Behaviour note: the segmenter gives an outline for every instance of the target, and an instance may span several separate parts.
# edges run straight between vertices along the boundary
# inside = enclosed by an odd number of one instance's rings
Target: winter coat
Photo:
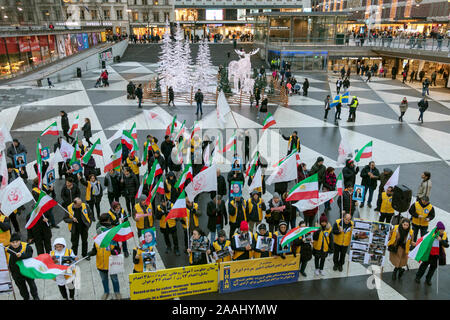
[[[125,197],[132,198],[130,197],[134,198],[137,193],[139,187],[139,183],[137,178],[135,174],[131,172],[130,173],[128,177],[123,174],[121,178],[122,180],[123,178],[123,183],[121,180],[121,187],[122,195]]]
[[[399,107],[401,112],[406,112],[406,111],[408,108],[408,103],[407,101],[403,101],[401,102]]]
[[[69,206],[73,201],[75,198],[80,197],[80,190],[78,186],[74,183],[72,189],[68,189],[65,184],[61,191],[61,197],[63,201],[63,202],[62,206],[65,207]]]
[[[112,175],[108,172],[105,177],[104,184],[104,185],[107,189],[108,194],[112,194],[116,197],[120,197],[121,193],[120,192],[120,174],[116,171],[115,170],[113,175]]]
[[[325,173],[325,181],[323,185],[323,187],[327,188],[329,192],[330,191],[334,191],[336,186],[336,175],[333,171],[333,173]]]
[[[311,175],[309,176],[315,175],[313,174],[318,173],[318,179],[319,185],[322,185],[325,181],[325,176],[326,168],[323,164],[321,165],[320,165],[316,162],[312,167],[309,174]]]
[[[362,180],[361,184],[367,188],[368,187],[371,189],[376,189],[377,185],[377,180],[379,180],[380,173],[376,167],[372,170],[370,169],[369,165],[366,165],[361,172],[360,177],[361,175]],[[369,172],[373,172],[371,173],[377,178],[371,178],[368,174]]]
[[[7,150],[7,155],[10,159],[14,161],[14,155],[24,153],[25,153],[26,155],[27,151],[24,145],[20,143],[19,142],[17,147],[14,147],[14,145],[9,146]]]
[[[136,88],[135,92],[136,96],[140,99],[142,99],[143,95],[143,91],[141,87],[137,87],[139,88]]]
[[[344,187],[348,185],[349,184],[354,185],[355,183],[356,175],[359,171],[359,167],[354,166],[353,169],[351,166],[350,168],[351,160],[346,160],[346,165],[344,169],[342,170],[344,182]]]
[[[343,210],[347,213],[349,213],[353,216],[356,206],[356,201],[352,199],[352,194],[345,190],[342,196],[339,196],[337,205],[338,204],[340,211],[344,211]],[[343,203],[343,207],[342,205]]]
[[[223,229],[224,224],[228,224],[228,217],[225,204],[223,199],[219,205],[215,205],[214,201],[210,201],[207,205],[207,211],[208,221],[207,226],[209,231],[214,232],[216,231],[216,227],[217,221],[218,216],[221,216],[220,223],[221,229]]]
[[[419,186],[416,197],[421,198],[424,196],[430,197],[431,190],[432,186],[432,182],[430,178],[429,180],[422,180],[422,181]]]
[[[88,122],[87,122],[83,125],[82,130],[85,138],[88,139],[92,137],[91,126],[92,125]]]
[[[70,127],[68,117],[66,113],[64,116],[61,116],[61,127],[64,133],[68,131],[69,131]]]
[[[194,98],[197,103],[199,103],[203,102],[204,97],[202,92],[197,91]]]

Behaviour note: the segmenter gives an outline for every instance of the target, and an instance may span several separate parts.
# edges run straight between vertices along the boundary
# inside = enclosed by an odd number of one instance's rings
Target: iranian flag
[[[185,124],[186,120],[184,120],[180,128],[180,129],[177,134],[174,140],[177,141],[178,141],[179,137],[182,136],[185,130]]]
[[[35,205],[28,221],[26,225],[25,226],[26,229],[31,229],[37,222],[44,213],[50,209],[56,206],[58,203],[44,192],[41,190],[38,200]]]
[[[276,122],[272,114],[269,112],[267,116],[264,121],[263,126],[263,131],[276,124]]]
[[[59,134],[59,132],[57,127],[57,123],[56,121],[53,123],[45,129],[42,132],[40,136],[49,135],[58,136]]]
[[[42,164],[41,151],[42,147],[41,146],[40,139],[38,138],[36,150],[37,163],[37,167],[38,187],[40,189],[42,188],[42,184],[43,180],[42,175]]]
[[[130,221],[126,221],[114,227],[101,233],[94,237],[94,242],[101,248],[106,248],[110,245],[111,241],[123,242],[133,237],[133,232],[130,225]]]
[[[296,152],[293,152],[279,164],[266,181],[266,185],[270,185],[274,183],[290,181],[297,179],[297,165]]]
[[[318,177],[317,173],[301,181],[290,190],[286,201],[295,201],[307,199],[319,198]]]
[[[170,136],[173,132],[174,134],[175,127],[177,126],[176,119],[176,114],[173,118],[172,122],[167,127],[165,134],[166,135]]]
[[[237,143],[236,138],[236,132],[234,132],[232,136],[227,143],[221,152],[222,153],[224,153],[230,150],[231,149],[233,149],[233,151],[236,151],[236,147]]]
[[[100,138],[98,138],[98,139],[91,147],[87,153],[83,156],[82,161],[85,164],[87,164],[93,154],[103,156],[102,147],[101,143],[100,142]]]
[[[163,171],[157,159],[155,159],[153,163],[152,167],[148,176],[147,175],[147,179],[146,183],[150,186],[152,186],[155,179],[155,177],[159,176],[159,175],[163,174]]]
[[[137,141],[137,133],[136,126],[136,122],[134,122],[131,128],[130,132],[132,137]]]
[[[245,177],[252,176],[254,176],[255,173],[258,165],[258,157],[259,155],[257,151],[254,157],[251,162],[247,168]]]
[[[175,188],[180,188],[180,191],[182,191],[187,180],[190,179],[192,182],[193,178],[192,164],[187,164],[184,168],[184,169],[180,177],[176,183],[175,186]]]
[[[55,279],[57,276],[65,274],[65,273],[69,266],[59,265],[55,264],[52,257],[48,254],[41,254],[36,257],[20,260],[16,262],[19,267],[21,274],[26,277],[33,279]]]
[[[428,261],[430,254],[434,248],[435,239],[438,235],[438,232],[436,232],[436,227],[429,232],[425,235],[418,239],[416,243],[416,247],[410,252],[408,256],[413,259],[419,262],[424,261]],[[439,243],[437,243],[437,254],[439,254]]]
[[[79,115],[77,115],[71,128],[69,132],[69,135],[71,135],[75,132],[74,131],[78,129],[79,125]]]
[[[342,172],[341,172],[338,177],[336,182],[336,186],[338,193],[339,196],[342,196],[343,192],[343,179]]]
[[[371,158],[372,156],[372,141],[371,141],[365,145],[361,150],[359,150],[355,157],[355,161],[358,162],[362,159]]]
[[[274,168],[275,168],[282,164],[282,163],[292,155],[295,153],[298,154],[297,150],[295,147],[292,152],[288,155],[282,158],[276,163],[271,166]],[[298,157],[296,156],[297,163],[299,160],[299,155]]]
[[[280,244],[281,247],[284,247],[288,245],[293,241],[309,233],[315,232],[319,230],[321,228],[317,227],[297,227],[293,229],[292,229],[281,239]]]
[[[72,166],[80,157],[81,159],[81,151],[79,147],[77,138],[76,137],[75,144],[75,150],[72,154],[71,161],[70,159],[69,166]]]
[[[196,132],[200,132],[201,128],[201,127],[198,121],[195,121],[192,129],[191,138],[192,140],[192,138]]]
[[[164,186],[163,177],[162,175],[154,188],[153,188],[149,194],[149,195],[146,200],[146,203],[147,205],[153,201],[157,193],[161,195],[164,195],[165,193]]]
[[[168,219],[188,217],[187,216],[186,203],[186,195],[185,191],[183,191],[178,198],[174,204],[172,208],[165,218],[165,223]]]
[[[148,173],[147,171],[144,175],[144,176],[140,184],[140,187],[139,187],[135,197],[135,199],[139,199],[141,196],[143,191],[143,187],[145,183],[146,185],[146,181],[148,174]]]
[[[126,146],[130,151],[134,151],[139,150],[137,143],[135,139],[130,131],[124,130],[122,134],[121,141],[122,144],[126,145]]]
[[[105,165],[104,169],[104,173],[106,173],[111,170],[116,168],[119,167],[122,161],[122,145],[120,144],[119,143],[114,153],[114,155],[112,155],[110,161]]]

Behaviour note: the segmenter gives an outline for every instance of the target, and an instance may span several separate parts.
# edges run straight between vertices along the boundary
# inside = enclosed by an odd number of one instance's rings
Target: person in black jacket
[[[58,175],[61,180],[63,175],[63,170],[64,162],[62,161],[60,162],[58,162]],[[56,152],[56,150],[61,148],[61,140],[63,139],[62,137],[58,137],[56,143],[54,145],[53,151]]]
[[[70,143],[74,141],[75,139],[71,136],[69,134],[70,127],[68,117],[66,112],[64,111],[60,111],[61,119],[61,127],[64,135],[67,141],[68,142]]]
[[[210,232],[211,244],[215,241],[216,236],[216,232],[222,230],[224,226],[228,224],[228,217],[224,201],[222,201],[222,197],[220,195],[216,195],[207,205],[207,212],[208,220],[207,227]]]
[[[113,201],[119,202],[119,199],[121,195],[120,182],[120,173],[113,169],[112,169],[107,173],[106,173],[104,181],[104,186],[107,188],[108,196],[109,203],[112,205]]]
[[[124,196],[126,201],[126,206],[128,215],[131,214],[135,204],[135,197],[139,188],[139,183],[137,178],[130,168],[124,167],[120,182],[121,186],[122,196]]]
[[[216,195],[216,193],[221,196],[221,198],[225,197],[227,194],[227,190],[225,178],[221,175],[221,173],[220,169],[217,169],[217,192],[215,191],[211,191],[210,193],[211,199],[215,199],[214,198]]]
[[[157,160],[163,172],[164,172],[166,167],[165,166],[166,161],[164,157],[158,149],[156,152],[155,150],[153,157],[151,157],[148,163],[148,170],[150,173],[151,169],[151,168],[155,160]],[[157,178],[156,176],[155,179]]]
[[[142,108],[142,103],[143,95],[142,84],[139,84],[135,91],[136,96],[138,99],[138,108]]]
[[[363,200],[360,205],[360,208],[364,207],[365,197],[366,199],[366,194],[369,193],[369,195],[367,203],[368,203],[368,207],[371,208],[371,204],[374,192],[377,187],[377,180],[379,180],[380,176],[379,170],[375,167],[375,163],[376,162],[373,161],[369,162],[369,164],[364,167],[360,175],[362,179],[361,185],[365,186],[365,190],[363,198]]]
[[[203,114],[202,109],[202,104],[204,99],[203,92],[202,94],[201,89],[197,89],[199,90],[195,93],[194,100],[195,100],[197,104],[197,109],[196,114],[197,116],[200,109],[201,116]]]
[[[87,143],[89,148],[92,144],[89,139],[92,137],[91,124],[90,120],[89,118],[85,118],[85,123],[81,129],[83,132],[84,138],[85,138]]]
[[[304,80],[302,88],[303,92],[303,96],[307,96],[309,86],[309,82],[307,78],[305,78],[305,82]]]
[[[40,300],[38,294],[37,287],[33,279],[23,276],[20,271],[19,267],[17,264],[18,261],[27,259],[32,257],[33,251],[32,246],[21,241],[20,236],[16,233],[11,235],[10,243],[6,252],[9,257],[8,265],[12,276],[19,290],[20,294],[24,300],[30,300],[30,292],[34,300]],[[29,288],[28,292],[27,283]],[[11,252],[12,250],[15,254]]]
[[[323,163],[324,162],[324,158],[320,156],[319,156],[316,161],[314,165],[311,167],[309,175],[311,176],[317,173],[318,175],[319,190],[320,190],[324,182],[325,184],[325,176],[326,168]]]
[[[355,167],[354,161],[350,159],[348,159],[347,161],[346,159],[346,164],[342,171],[343,175],[344,185],[349,185],[350,183],[353,187],[354,183],[355,185],[356,175],[359,171],[359,167]]]
[[[80,197],[80,190],[77,184],[75,184],[72,178],[67,178],[65,182],[65,186],[63,187],[61,191],[62,205],[65,209],[66,208],[73,202],[75,198]]]
[[[164,141],[161,144],[161,151],[164,157],[165,161],[165,168],[168,172],[169,168],[169,161],[172,150],[174,147],[174,142],[171,140],[169,135],[165,135]]]
[[[292,246],[292,250],[294,257],[296,256],[296,252],[298,247],[300,247],[300,261],[299,270],[301,275],[307,278],[307,274],[305,272],[308,262],[308,261],[312,259],[312,248],[310,238],[311,240],[311,238],[307,236],[303,236],[293,241]],[[299,227],[303,228],[307,226],[304,220],[299,223]]]
[[[352,218],[355,211],[356,203],[356,201],[352,199],[353,193],[354,190],[353,185],[348,184],[344,190],[342,196],[339,196],[338,201],[338,206],[340,210],[343,214],[347,213],[351,213]]]
[[[30,243],[35,242],[37,252],[39,256],[39,254],[50,253],[52,249],[51,242],[52,233],[50,227],[49,221],[52,214],[52,208],[44,213],[34,225],[28,231],[28,242]],[[38,184],[38,178],[35,178],[33,184],[32,196],[37,203],[41,191],[37,188]],[[53,191],[53,187],[47,188],[47,186],[43,184],[43,190],[45,193],[53,198],[55,197],[55,192]],[[31,211],[27,217],[28,223],[31,216]]]
[[[169,99],[168,104],[169,107],[170,105],[171,101],[172,103],[172,104],[175,108],[174,101],[174,92],[172,86],[170,86],[168,92]]]
[[[297,209],[296,207],[292,205],[293,201],[286,201],[286,200],[288,196],[288,192],[286,192],[282,194],[282,202],[284,203],[285,207],[284,211],[282,213],[283,220],[290,224],[291,228],[291,229],[295,228],[296,222],[297,213]]]
[[[232,165],[232,170],[228,173],[227,178],[228,186],[228,190],[232,189],[231,188],[231,183],[234,181],[241,181],[243,185],[245,183],[245,179],[243,174],[241,170],[239,165],[235,166],[235,164]]]

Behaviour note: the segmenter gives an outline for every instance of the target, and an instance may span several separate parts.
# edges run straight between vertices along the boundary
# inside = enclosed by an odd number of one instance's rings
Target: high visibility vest
[[[91,200],[92,192],[92,183],[89,181],[87,181],[86,194],[86,198],[85,196],[86,201],[90,201]]]
[[[187,229],[187,225],[189,220],[189,228],[192,230],[195,226],[195,228],[199,227],[199,220],[197,215],[193,214],[193,218],[194,226],[190,225],[190,215],[191,209],[190,209],[186,206],[187,217],[182,218],[181,222],[184,229]],[[198,204],[194,202],[193,205],[193,209],[197,211],[198,211]]]
[[[148,251],[153,251],[153,246],[151,246],[147,249],[149,250],[143,250],[140,248],[135,248],[137,256],[138,254],[139,256],[139,262],[134,264],[134,271],[137,273],[142,273],[143,271],[143,264],[142,253],[144,253]],[[134,257],[133,258],[134,260]]]
[[[165,229],[166,227],[171,228],[175,227],[176,225],[176,220],[172,218],[167,220],[167,222],[165,222],[166,215],[165,214],[161,216],[160,221],[160,229]],[[159,204],[157,207],[157,209],[159,212],[163,212],[163,210]],[[170,205],[169,211],[173,206],[172,202]]]
[[[313,248],[318,251],[320,251],[322,247],[324,252],[328,252],[329,248],[331,229],[330,227],[329,229],[323,230],[321,229],[319,232],[318,230],[319,234],[318,240],[313,240]]]
[[[419,226],[428,226],[429,222],[425,220],[428,216],[433,207],[432,206],[431,204],[428,204],[424,209],[419,202],[420,201],[416,201],[415,204],[416,213],[419,215],[419,218],[413,217],[412,220],[412,224]]]
[[[117,219],[117,218],[114,212],[112,212],[111,208],[108,212],[108,213],[112,219],[112,221],[116,221]],[[122,207],[122,215],[124,215],[124,211]]]
[[[132,171],[135,175],[139,175],[139,168],[137,164],[139,163],[139,158],[136,156],[134,156],[134,160],[131,160],[128,156],[126,160],[126,161],[128,165]]]
[[[25,242],[21,242],[21,249],[19,253],[24,253],[26,250],[28,244]],[[9,260],[10,252],[7,250],[5,250],[5,252],[8,265],[9,264]],[[6,247],[12,250],[12,248],[10,246]]]
[[[82,203],[82,213],[88,222],[91,223],[88,213],[86,204],[84,203]],[[73,203],[68,206],[69,217],[72,218],[74,217]],[[68,228],[70,232],[72,228],[72,223],[68,223]],[[78,222],[81,223],[81,222],[82,221]]]
[[[297,137],[296,148],[299,152],[300,148],[300,140],[298,136]],[[291,148],[292,148],[291,143],[293,139],[293,136],[291,135],[288,142],[288,147]]]
[[[213,248],[214,252],[217,252],[225,249],[226,248],[231,246],[231,242],[230,240],[226,240],[223,244],[219,244],[218,240],[217,240],[213,242]],[[231,261],[231,255],[230,255],[223,258],[217,260],[217,262],[220,262]]]
[[[63,256],[66,257],[70,257],[72,254],[72,250],[67,248],[65,248],[65,252]],[[55,251],[52,250],[50,253],[50,256],[55,256]],[[66,279],[70,279],[71,275],[66,275],[64,276]],[[75,268],[72,269],[72,274],[75,274]],[[56,281],[56,277],[54,280]]]
[[[236,206],[235,201],[233,198],[230,203],[233,208],[235,209],[235,213],[234,216],[230,214],[229,216],[230,222],[231,223],[236,223],[236,222],[238,211],[237,204]],[[244,221],[247,221],[247,219],[245,207],[245,201],[242,201],[242,209],[244,216]]]
[[[111,251],[106,248],[100,248],[100,246],[96,243],[95,242],[96,252],[97,250],[96,259],[96,263],[97,269],[102,270],[106,270],[106,272],[109,268],[109,258],[111,255]]]
[[[11,232],[10,230],[4,231],[0,230],[0,243],[4,245],[3,246],[7,247],[10,243]],[[3,223],[7,217],[5,215],[1,214],[0,215],[0,222]]]
[[[395,210],[394,209],[392,206],[392,195],[390,196],[387,195],[386,192],[383,192],[382,195],[382,201],[380,209],[380,212],[385,213],[391,213],[393,214]]]
[[[258,217],[258,221],[256,222],[261,222],[263,217],[262,204],[263,202],[261,198],[258,200],[257,207]],[[253,205],[252,198],[251,198],[247,201],[248,215],[250,218],[253,209]]]
[[[244,251],[239,251],[235,250],[233,256],[233,261],[238,260],[238,258],[244,254],[246,252]],[[248,231],[249,235],[250,242],[250,246],[251,246],[253,237],[252,232]],[[250,250],[249,252],[248,250],[249,258],[250,260],[252,257],[252,250]],[[235,241],[235,236],[239,234],[237,233],[236,232],[233,236],[231,241]]]
[[[354,108],[356,109],[359,104],[358,100],[357,99],[353,99],[352,101],[352,105],[351,103],[350,108]]]
[[[135,208],[136,214],[146,214],[150,213],[152,215],[138,219],[135,219],[136,223],[136,228],[139,229],[144,229],[145,224],[145,220],[143,219],[147,219],[149,224],[149,227],[153,227],[153,220],[152,207],[150,202],[145,213],[144,212],[143,208],[141,207],[140,203],[136,203],[138,204],[135,204]]]
[[[390,237],[389,241],[387,245],[388,247],[395,244],[396,239],[398,231],[399,225],[395,225]],[[405,253],[408,254],[410,250],[411,242],[413,238],[413,231],[410,227],[410,229],[408,233],[405,249]]]
[[[256,258],[260,258],[263,253],[255,250],[253,250],[251,256],[256,259]],[[253,240],[255,243],[256,245],[258,238],[259,234],[255,232],[253,235]],[[270,232],[268,232],[266,237],[271,238],[272,238],[272,233]],[[272,256],[272,252],[270,249],[269,253],[269,257]]]
[[[347,246],[350,244],[352,231],[354,226],[354,222],[352,221],[350,221],[351,225],[351,227],[343,230],[345,231],[339,234],[333,234],[334,238],[334,243],[341,246]],[[342,227],[342,225],[341,223],[342,219],[335,220],[337,225]]]

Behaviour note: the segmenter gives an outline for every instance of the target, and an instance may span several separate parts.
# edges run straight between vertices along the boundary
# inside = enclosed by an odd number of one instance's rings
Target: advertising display
[[[207,9],[206,12],[206,20],[223,20],[223,11],[222,9],[216,10],[211,9]]]
[[[82,36],[82,42],[83,48],[84,50],[89,48],[89,38],[87,33],[83,33]]]

